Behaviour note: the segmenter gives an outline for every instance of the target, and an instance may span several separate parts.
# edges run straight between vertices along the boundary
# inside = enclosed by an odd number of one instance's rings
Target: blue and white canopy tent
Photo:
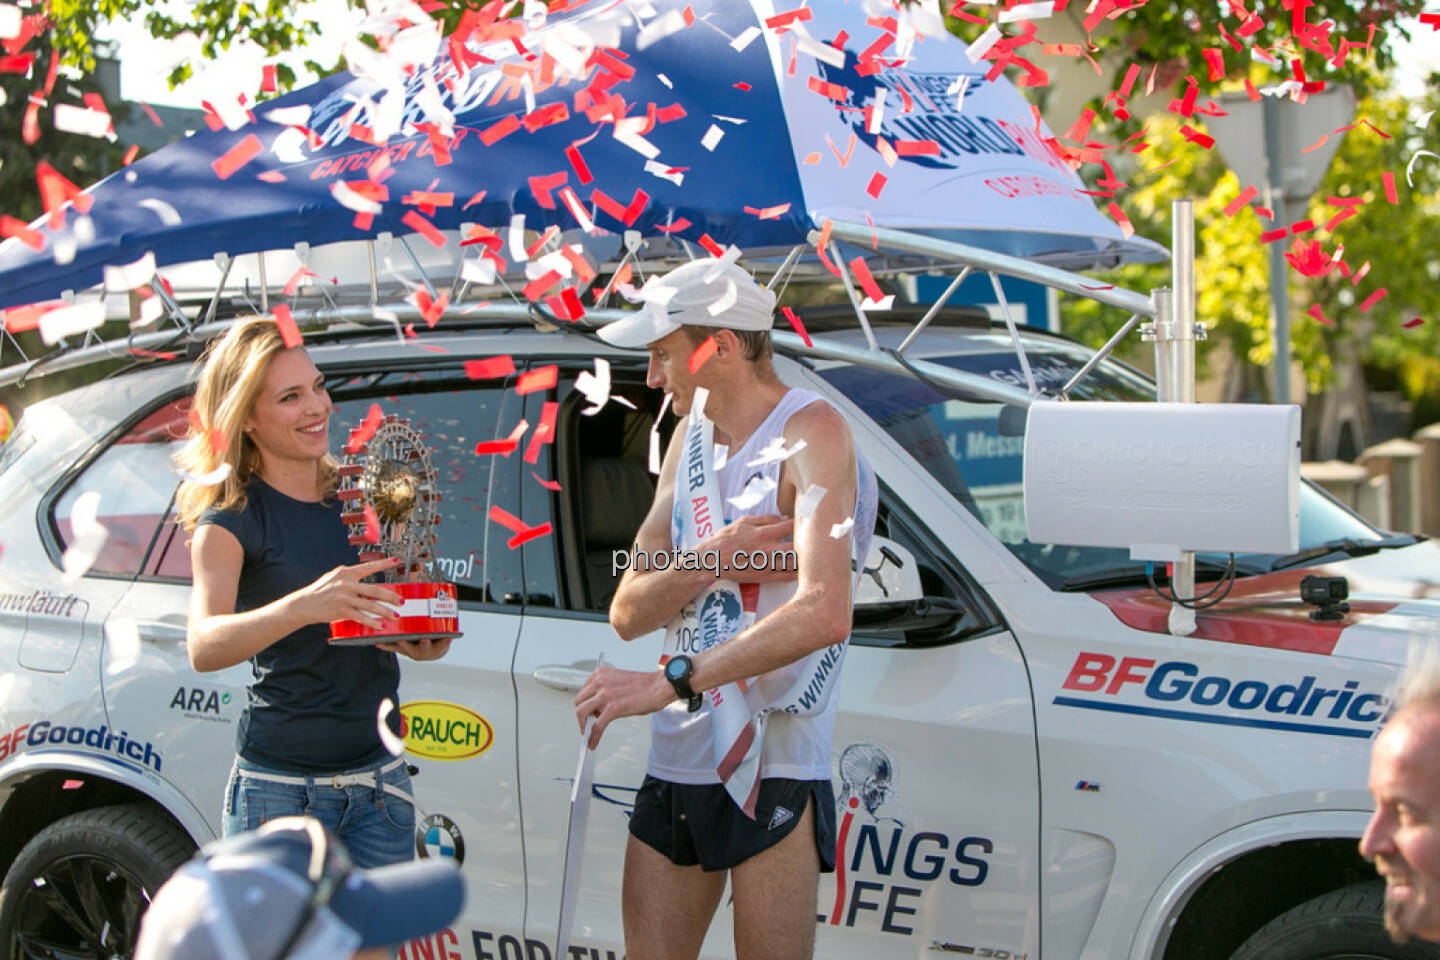
[[[998,275],[1023,277],[1106,302],[1133,315],[1125,330],[1154,312],[1148,296],[1091,285],[1071,271],[1166,257],[1163,247],[1123,232],[1097,209],[1079,179],[1047,144],[1050,134],[1012,83],[987,71],[923,4],[898,10],[857,0],[776,11],[768,0],[621,3],[588,0],[558,15],[497,21],[474,15],[449,39],[424,24],[392,32],[385,56],[351,47],[353,70],[252,109],[219,107],[234,126],[200,133],[157,152],[85,190],[86,213],[66,209],[63,227],[37,221],[38,249],[15,237],[0,244],[0,308],[64,300],[86,307],[82,319],[52,325],[51,334],[85,339],[45,366],[68,366],[105,347],[86,326],[109,312],[136,319],[135,347],[147,344],[146,325],[189,333],[218,316],[285,301],[302,325],[420,318],[412,290],[423,286],[431,315],[560,274],[544,291],[491,306],[486,315],[553,311],[570,320],[587,282],[570,249],[603,275],[632,261],[640,268],[736,246],[747,264],[773,282],[840,278],[865,324],[852,272],[858,257],[875,277],[924,268],[960,271],[945,297],[974,269]],[[144,282],[157,298],[136,317],[127,287]],[[300,267],[345,282],[304,285]],[[149,283],[149,256],[166,283]],[[609,311],[590,309],[586,319],[601,322]]]

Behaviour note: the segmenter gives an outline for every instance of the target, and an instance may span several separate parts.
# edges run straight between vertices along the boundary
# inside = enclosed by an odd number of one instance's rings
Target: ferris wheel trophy
[[[422,434],[407,421],[389,414],[366,440],[364,427],[351,433],[338,472],[341,484],[336,494],[345,506],[341,517],[349,527],[349,544],[360,547],[359,562],[394,557],[402,562],[392,570],[380,575],[386,584],[400,594],[399,617],[377,625],[351,620],[330,621],[332,645],[360,645],[459,637],[456,586],[445,582],[427,582],[422,578],[431,567],[440,496],[436,486],[436,472]]]

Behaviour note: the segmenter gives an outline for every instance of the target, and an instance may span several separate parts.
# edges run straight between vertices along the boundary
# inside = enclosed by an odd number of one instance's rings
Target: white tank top
[[[778,515],[780,460],[748,467],[773,440],[782,436],[790,416],[816,401],[829,402],[813,391],[791,388],[738,450],[728,451],[718,476],[726,524],[743,515]],[[647,772],[660,779],[682,784],[717,784],[721,782],[715,770],[708,702],[692,714],[682,700],[652,714],[652,741]],[[821,713],[803,718],[777,711],[769,714],[761,754],[763,777],[827,781],[831,775],[831,742],[839,695],[834,695]],[[861,569],[873,534],[878,490],[872,469],[856,448],[857,480],[851,535],[852,557],[861,558],[856,567]],[[757,678],[757,687],[768,703],[789,691],[803,666],[797,662]],[[792,596],[798,585],[794,580],[764,583],[760,587],[756,616],[757,623]],[[731,503],[756,476],[770,480],[773,486],[757,504],[742,510]],[[671,531],[672,546],[678,540],[678,530],[672,518]]]

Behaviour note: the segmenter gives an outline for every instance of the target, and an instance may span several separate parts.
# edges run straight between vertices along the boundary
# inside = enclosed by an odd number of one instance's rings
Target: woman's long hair
[[[194,476],[208,475],[227,463],[232,469],[220,483],[204,485],[182,480],[176,498],[177,521],[192,534],[201,515],[210,508],[238,511],[246,506],[245,486],[253,478],[260,463],[259,450],[243,429],[262,389],[274,358],[287,348],[274,318],[255,316],[238,319],[222,338],[211,343],[199,361],[200,371],[192,406],[187,441],[174,459],[181,470]],[[336,487],[335,460],[327,454],[319,465],[322,494],[328,498]]]

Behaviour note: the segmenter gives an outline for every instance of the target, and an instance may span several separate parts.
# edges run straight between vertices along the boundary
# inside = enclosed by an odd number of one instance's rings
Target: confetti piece
[[[649,434],[648,451],[648,472],[653,475],[658,475],[661,467],[661,458],[659,433],[660,425],[673,399],[673,394],[667,391],[664,395],[661,407],[652,423]]]
[[[78,496],[70,512],[71,542],[62,555],[63,582],[72,583],[84,575],[95,563],[108,537],[108,529],[97,521],[101,496],[100,491],[90,491]]]
[[[1418,161],[1423,157],[1429,157],[1440,160],[1440,154],[1427,150],[1417,150],[1407,163],[1406,168],[1406,183],[1413,189],[1414,185],[1413,178],[1413,170]],[[1390,177],[1393,183],[1393,174],[1385,174]],[[1396,201],[1391,200],[1392,203]]]
[[[558,366],[552,364],[528,371],[519,375],[515,387],[516,394],[522,395],[554,388],[558,381]]]
[[[358,190],[343,181],[336,181],[329,186],[331,194],[339,204],[358,213],[379,214],[383,209],[380,203],[372,197],[365,196]],[[380,187],[385,190],[388,197],[388,188]]]
[[[207,436],[208,446],[213,454],[220,454],[227,450],[228,446],[228,438],[223,430],[215,429],[208,431]]]
[[[1362,302],[1360,306],[1360,311],[1365,314],[1376,304],[1381,300],[1385,298],[1388,292],[1387,288],[1380,288],[1375,291]]]
[[[807,446],[807,442],[803,440],[797,440],[794,446],[787,449],[783,436],[772,438],[768,444],[758,452],[757,458],[746,462],[746,467],[754,467],[773,462],[782,462],[797,454]]]
[[[481,132],[480,137],[482,143],[486,146],[492,146],[501,139],[516,131],[521,125],[520,119],[512,114],[503,118]]]
[[[819,164],[822,158],[822,154],[818,152],[812,152],[805,157],[801,165],[814,165]]]
[[[378,544],[380,540],[380,524],[373,506],[368,503],[364,503],[363,508],[364,541],[369,544]]]
[[[507,547],[513,550],[531,541],[550,534],[552,530],[552,524],[548,521],[538,526],[527,529],[518,533],[507,541]]]
[[[927,155],[940,156],[940,150],[938,142],[934,140],[900,140],[896,139],[893,146],[898,156],[920,156]]]
[[[1324,315],[1320,304],[1316,303],[1311,305],[1306,313],[1319,322],[1328,326],[1334,326],[1333,322],[1327,319]]]
[[[838,539],[848,534],[854,526],[854,517],[847,517],[842,523],[833,524],[828,535],[833,539]]]
[[[393,732],[387,721],[388,717],[395,709],[395,704],[390,698],[386,698],[380,703],[377,714],[377,732],[380,740],[386,749],[392,756],[399,757],[405,752],[405,742]]]
[[[777,484],[775,480],[757,474],[751,477],[740,494],[732,497],[727,497],[726,501],[740,510],[748,510],[759,504],[769,492],[777,488]],[[716,469],[722,469],[717,462]]]
[[[53,126],[59,131],[96,138],[103,138],[110,132],[112,121],[109,113],[79,107],[69,104],[56,104],[53,111]]]
[[[701,140],[701,145],[708,151],[712,152],[723,136],[725,132],[717,125],[711,124]]]
[[[878,199],[889,178],[877,171],[872,177],[866,189],[867,193],[873,198]]]
[[[249,134],[223,155],[210,163],[215,174],[220,179],[227,179],[239,169],[248,163],[264,149],[257,135]]]
[[[734,306],[738,300],[738,288],[733,280],[726,280],[726,291],[713,302],[707,306],[707,313],[712,317],[719,317]],[[737,249],[732,245],[731,249]]]
[[[512,439],[499,439],[501,440],[483,441],[477,443],[474,451],[475,455],[501,455],[506,457],[518,447],[518,440]]]
[[[13,4],[3,3],[0,7],[0,39],[13,39],[19,36],[22,28],[23,18],[19,7]]]
[[[559,482],[542,478],[533,470],[530,475],[545,488],[554,492],[558,492],[562,490],[562,486]]]
[[[1371,262],[1367,260],[1351,279],[1352,286],[1358,286],[1359,282],[1370,272],[1371,266]]]
[[[555,270],[549,270],[539,277],[528,283],[523,287],[522,292],[525,297],[532,302],[537,302],[562,279],[561,274]]]
[[[104,285],[108,291],[132,290],[150,282],[156,271],[156,264],[153,252],[149,252],[133,263],[118,266],[106,265],[103,269]]]
[[[1189,141],[1195,143],[1203,148],[1208,150],[1212,148],[1215,142],[1213,137],[1204,134],[1187,124],[1181,126],[1180,133]]]
[[[42,250],[44,246],[44,237],[40,232],[30,229],[22,220],[6,215],[0,215],[0,237],[17,238],[36,251]]]
[[[1247,185],[1239,196],[1226,205],[1223,212],[1228,217],[1232,217],[1241,210],[1246,207],[1249,203],[1258,193],[1258,189],[1253,185]]]
[[[300,346],[303,341],[302,336],[295,322],[288,306],[281,304],[275,306],[272,311],[287,349]]]
[[[1402,327],[1406,329],[1411,329],[1420,326],[1425,322],[1423,318],[1414,318],[1401,324]]]
[[[579,184],[583,186],[592,182],[594,177],[579,151],[576,143],[572,143],[570,146],[566,147],[564,152],[567,159],[576,173]]]
[[[1267,244],[1283,238],[1289,235],[1289,228],[1281,228],[1279,229],[1264,232],[1260,235],[1259,240],[1262,244]]]
[[[416,211],[408,211],[401,219],[404,224],[408,226],[415,232],[423,236],[439,249],[447,245],[447,238],[429,221]]]
[[[806,490],[801,498],[795,503],[794,514],[796,519],[806,519],[812,516],[827,493],[827,489],[817,484],[811,484]]]
[[[537,464],[541,445],[553,443],[555,434],[555,427],[558,410],[558,402],[552,401],[546,401],[542,406],[542,412],[540,421],[531,437],[523,459],[527,464]]]
[[[783,314],[794,330],[802,339],[807,347],[813,347],[813,343],[801,319],[790,307],[786,306],[781,308]]]
[[[1112,202],[1107,205],[1107,211],[1120,227],[1124,238],[1129,239],[1135,232],[1133,225],[1128,217],[1116,203]]]
[[[429,329],[433,329],[440,319],[449,301],[449,291],[441,291],[438,297],[432,300],[428,290],[422,288],[416,290],[416,303]]]
[[[701,367],[717,352],[718,345],[713,336],[709,336],[697,346],[688,359],[687,368],[692,375],[698,372]]]
[[[1214,47],[1204,48],[1202,52],[1209,68],[1208,80],[1213,83],[1224,78],[1225,70],[1222,50]]]
[[[867,298],[877,304],[881,302],[885,296],[874,279],[863,257],[858,256],[847,263],[865,293]]]
[[[1387,171],[1382,174],[1382,179],[1386,200],[1392,204],[1398,204],[1398,196],[1395,181],[1395,177],[1393,173]]]
[[[104,323],[105,311],[103,302],[96,301],[87,303],[61,307],[44,313],[39,319],[39,327],[43,342],[47,345],[54,345],[60,338],[90,331]]]
[[[1026,21],[1050,18],[1053,14],[1055,6],[1054,0],[1044,0],[1044,2],[1031,2],[1017,4],[1009,9],[1000,11],[998,19],[1000,24],[1020,21]]]
[[[44,207],[49,216],[49,224],[52,229],[61,227],[64,222],[64,206],[66,202],[73,204],[74,208],[81,213],[87,213],[93,204],[93,197],[82,192],[78,187],[57,171],[47,162],[41,161],[36,164],[36,175]]]
[[[759,28],[753,25],[748,27],[739,34],[730,42],[730,46],[738,52],[743,52],[750,44],[755,39],[762,33]]]
[[[849,89],[838,84],[827,82],[813,75],[807,78],[808,89],[827,98],[843,103],[849,99]]]
[[[965,54],[972,64],[980,61],[1000,39],[1002,35],[998,25],[992,23],[976,40],[972,42],[966,50]]]
[[[1320,148],[1322,146],[1329,140],[1330,136],[1329,134],[1322,134],[1320,138],[1315,143],[1308,147],[1304,148],[1299,152],[1303,153],[1308,153]]]

